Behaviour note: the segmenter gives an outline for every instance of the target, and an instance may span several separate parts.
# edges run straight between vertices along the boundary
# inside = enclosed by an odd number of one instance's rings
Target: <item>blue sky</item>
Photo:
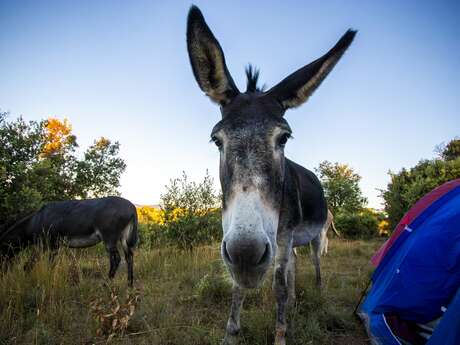
[[[244,88],[244,66],[251,62],[261,69],[261,81],[270,87],[295,70],[325,53],[349,27],[359,30],[355,42],[307,104],[286,114],[295,138],[286,147],[286,155],[311,170],[324,160],[350,164],[362,177],[361,186],[372,207],[380,207],[379,188],[384,188],[389,181],[388,172],[412,166],[422,158],[432,158],[435,145],[460,135],[460,1],[235,1],[229,2],[195,1],[224,49],[229,69],[240,89]],[[27,120],[36,120],[50,116],[70,119],[82,150],[101,135],[121,142],[121,154],[128,166],[122,178],[121,194],[136,203],[156,204],[170,178],[180,176],[183,169],[194,180],[202,179],[206,169],[217,179],[218,151],[209,141],[210,130],[219,119],[219,110],[200,91],[193,78],[186,50],[185,36],[186,16],[191,3],[183,1],[156,2],[152,1],[0,1],[0,109],[11,112],[11,119],[22,114]]]

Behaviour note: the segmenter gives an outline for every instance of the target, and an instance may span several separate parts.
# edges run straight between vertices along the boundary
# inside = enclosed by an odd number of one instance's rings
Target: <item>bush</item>
[[[162,235],[165,242],[176,246],[181,249],[191,250],[199,244],[212,243],[221,240],[222,235],[221,224],[221,216],[220,209],[205,210],[202,214],[194,214],[190,212],[185,212],[173,220],[167,221],[163,227]]]
[[[139,222],[138,228],[140,241],[138,245],[143,247],[150,248],[156,248],[161,247],[166,244],[166,240],[164,237],[163,230],[164,230],[162,225],[153,222],[143,223]]]
[[[391,181],[388,185],[386,190],[382,192],[382,196],[385,202],[385,210],[388,216],[390,230],[395,227],[406,212],[422,197],[427,193],[446,182],[460,177],[460,157],[449,160],[436,159],[432,160],[421,160],[415,167],[408,169],[403,169],[398,173],[394,173],[390,172]]]
[[[343,212],[337,214],[334,220],[336,226],[338,230],[344,237],[352,239],[368,239],[377,236],[379,233],[379,214],[372,210],[368,209],[364,209],[360,211],[355,213],[349,213]]]
[[[219,241],[222,236],[221,223],[220,196],[214,191],[212,178],[206,173],[204,180],[200,183],[190,182],[184,172],[182,178],[172,179],[165,194],[161,195],[161,208],[144,206],[137,209],[139,219],[141,238],[141,244],[149,246],[173,245],[181,249],[191,250],[199,244],[204,244]]]

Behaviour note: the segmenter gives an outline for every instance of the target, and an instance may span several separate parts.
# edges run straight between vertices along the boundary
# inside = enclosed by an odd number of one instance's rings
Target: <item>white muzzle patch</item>
[[[241,285],[247,287],[254,287],[258,286],[271,263],[276,253],[276,234],[279,214],[265,204],[257,191],[250,191],[248,192],[241,192],[234,196],[223,213],[222,218],[224,235],[222,246],[222,254],[224,261],[228,267],[235,281]]]

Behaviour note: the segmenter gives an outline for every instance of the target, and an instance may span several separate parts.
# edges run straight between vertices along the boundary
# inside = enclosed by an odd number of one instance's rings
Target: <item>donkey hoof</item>
[[[276,336],[274,345],[286,345],[286,341],[285,337],[277,337]]]
[[[279,329],[277,330],[276,331],[275,341],[274,345],[286,345],[286,339],[285,334],[287,333],[283,330]]]

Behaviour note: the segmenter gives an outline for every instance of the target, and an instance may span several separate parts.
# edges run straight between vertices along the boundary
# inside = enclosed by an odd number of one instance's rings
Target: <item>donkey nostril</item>
[[[223,245],[223,254],[225,258],[228,262],[233,263],[227,250],[226,243],[224,240]]]
[[[267,243],[265,247],[265,249],[264,253],[257,264],[258,265],[260,265],[264,263],[269,259],[270,253],[270,247],[268,243]]]

